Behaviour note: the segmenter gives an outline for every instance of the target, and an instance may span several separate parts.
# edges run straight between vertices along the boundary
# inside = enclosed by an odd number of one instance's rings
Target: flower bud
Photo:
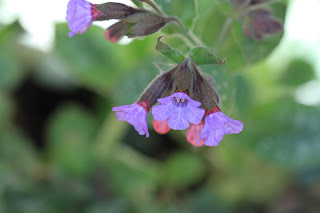
[[[104,14],[95,20],[103,20],[118,19],[122,19],[127,17],[135,13],[136,12],[140,11],[140,10],[130,7],[124,4],[119,3],[115,3],[109,2],[110,3],[99,4],[95,4],[95,8],[96,8]]]
[[[126,35],[130,38],[142,36],[146,36],[152,34],[156,32],[166,25],[168,23],[175,20],[175,19],[168,17],[170,18],[163,17],[150,12],[142,11],[144,12],[139,12],[132,15],[124,19],[125,22],[130,23],[131,26],[126,33]]]
[[[127,23],[123,21],[120,21],[112,25],[106,30],[105,34],[105,38],[111,42],[114,43],[118,41],[127,31],[129,27]]]

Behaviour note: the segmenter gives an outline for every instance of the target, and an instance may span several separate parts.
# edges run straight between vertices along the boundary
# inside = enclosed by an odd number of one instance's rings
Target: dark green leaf
[[[92,141],[93,132],[95,128],[93,120],[90,114],[85,110],[76,106],[70,105],[69,106],[65,106],[56,112],[51,119],[49,126],[48,139],[50,155],[54,163],[63,171],[70,174],[80,174],[84,175],[92,169],[91,162],[92,164],[92,154],[90,150],[90,145]]]
[[[320,148],[319,140],[320,134],[318,128],[320,125],[320,112],[319,108],[302,106],[287,98],[282,98],[281,100],[277,100],[266,105],[260,107],[255,110],[256,115],[247,127],[247,132],[253,135],[246,135],[251,138],[255,135],[255,139],[254,150],[265,159],[287,169],[299,170],[308,168],[315,166],[320,160],[320,156],[318,152]],[[259,125],[262,121],[264,125]]]
[[[203,161],[202,163],[202,159],[191,153],[181,152],[174,155],[170,158],[168,160],[165,166],[165,183],[169,185],[169,187],[175,188],[176,189],[180,189],[190,185],[190,184],[194,183],[200,179],[204,174],[205,170],[205,166]]]
[[[178,50],[173,49],[166,44],[161,41],[161,38],[164,36],[162,36],[158,38],[158,42],[156,46],[156,50],[161,53],[168,58],[176,63],[179,63],[185,60],[185,58],[183,54]]]
[[[312,66],[307,62],[303,60],[299,59],[296,59],[291,62],[286,70],[281,74],[280,79],[281,83],[285,85],[293,86],[297,86],[302,84],[308,81],[315,79],[315,73]]]
[[[120,78],[133,66],[135,66],[153,55],[153,49],[149,47],[154,43],[154,38],[151,36],[144,39],[143,41],[139,40],[135,40],[128,45],[122,45],[114,44],[106,40],[103,35],[104,31],[100,28],[92,25],[89,30],[83,35],[76,35],[70,39],[67,35],[69,30],[66,24],[56,25],[56,43],[55,54],[64,62],[61,62],[67,66],[67,71],[73,74],[76,80],[82,85],[92,88],[100,93],[106,91],[114,86],[116,81]]]
[[[213,64],[217,64],[221,65],[225,63],[227,59],[223,59],[223,60],[219,58],[207,48],[203,47],[197,47],[195,48],[194,48],[190,51],[189,56],[194,60],[197,65]]]

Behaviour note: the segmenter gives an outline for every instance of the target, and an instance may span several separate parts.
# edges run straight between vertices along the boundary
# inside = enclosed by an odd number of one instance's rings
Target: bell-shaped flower
[[[200,123],[206,110],[198,108],[201,104],[201,103],[191,99],[188,95],[182,92],[177,92],[169,96],[164,98],[156,99],[160,104],[153,107],[151,112],[155,120],[161,121],[168,120],[168,124],[171,129],[178,130],[184,130],[188,128],[190,123],[191,123],[196,125]]]
[[[133,125],[137,132],[141,135],[147,134],[146,135],[146,137],[149,137],[147,118],[149,112],[148,103],[146,102],[137,102],[131,105],[127,105],[115,107],[112,108],[112,111],[115,111],[117,116],[118,120],[122,121],[126,121],[130,124]]]
[[[243,129],[243,123],[237,120],[232,119],[228,117],[223,113],[216,107],[215,108],[210,114],[208,114],[205,118],[205,124],[201,132],[199,141],[205,139],[205,140],[204,144],[208,146],[218,146],[220,142],[223,138],[225,134],[236,134],[240,133]]]
[[[85,0],[70,0],[68,3],[67,8],[67,12],[66,19],[70,28],[71,32],[69,32],[69,36],[72,37],[76,34],[82,34],[88,30],[92,23],[92,21],[102,15],[103,15],[100,11],[95,8],[94,4],[91,3]]]

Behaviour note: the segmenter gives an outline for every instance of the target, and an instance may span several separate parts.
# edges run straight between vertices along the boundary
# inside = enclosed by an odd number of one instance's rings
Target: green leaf
[[[189,56],[194,60],[197,65],[215,64],[217,64],[221,65],[225,63],[227,59],[223,59],[223,60],[219,58],[207,48],[203,47],[195,47],[197,48],[193,48],[189,53]]]
[[[58,57],[66,67],[66,69],[69,73],[73,74],[73,78],[78,81],[79,84],[91,88],[100,93],[104,93],[110,89],[114,88],[115,84],[131,67],[141,63],[142,59],[145,62],[150,60],[154,53],[152,46],[154,43],[154,36],[149,36],[142,40],[135,40],[127,45],[122,45],[111,43],[104,38],[104,30],[96,26],[91,26],[89,30],[83,35],[76,35],[70,39],[67,35],[69,30],[67,24],[60,24],[56,26],[56,45],[54,54],[58,56]]]
[[[173,49],[166,44],[161,41],[161,38],[164,36],[160,36],[158,39],[157,45],[156,46],[156,50],[161,53],[168,58],[176,63],[179,63],[185,60],[185,58],[183,54],[178,50]]]
[[[9,124],[11,117],[13,113],[13,104],[7,95],[0,92],[0,126],[0,130]]]
[[[307,82],[308,81],[315,79],[315,73],[312,66],[307,62],[303,60],[299,59],[298,59],[291,61],[286,70],[280,75],[280,79],[279,79],[282,84],[290,86],[297,86]]]
[[[143,8],[143,3],[141,1],[137,0],[131,0],[137,7],[142,8]]]
[[[225,66],[207,65],[207,66],[200,67],[204,72],[213,77],[216,89],[220,97],[221,106],[221,110],[225,112],[224,113],[228,114],[228,111],[232,109],[235,98],[234,96],[235,86],[232,74]]]
[[[165,178],[165,182],[170,188],[179,189],[186,187],[194,183],[200,179],[204,175],[205,171],[205,167],[204,163],[200,157],[191,153],[184,152],[180,152],[170,157],[166,163],[164,171]]]
[[[7,166],[11,170],[19,172],[24,179],[26,176],[30,176],[35,175],[39,168],[39,161],[38,156],[32,146],[32,141],[30,141],[22,134],[11,127],[9,130],[0,131],[0,162]],[[20,182],[16,184],[21,184]]]
[[[196,4],[194,0],[187,0],[189,1],[183,0],[168,0],[170,1],[164,0],[154,0],[154,1],[167,15],[176,16],[185,24],[187,28],[191,28],[192,27],[194,18],[197,16],[196,11]]]
[[[112,188],[125,195],[139,202],[146,202],[146,198],[147,199],[151,198],[149,196],[151,192],[155,190],[158,184],[159,180],[159,175],[160,165],[155,161],[142,155],[142,154],[124,145],[119,145],[116,150],[112,154],[112,160],[105,165],[108,171],[109,180],[112,186]]]
[[[49,124],[49,131],[47,136],[49,145],[48,145],[51,158],[54,164],[58,166],[63,171],[70,174],[83,175],[87,174],[92,168],[92,154],[90,150],[91,146],[90,147],[95,127],[94,122],[91,115],[85,110],[77,106],[71,105],[67,105],[57,111],[52,117]]]
[[[268,161],[287,169],[297,170],[309,168],[317,165],[320,161],[320,156],[318,152],[320,148],[319,140],[320,136],[319,128],[320,124],[320,112],[319,108],[313,107],[307,107],[296,103],[292,100],[288,98],[283,98],[257,108],[254,111],[255,116],[248,123],[247,128],[246,137],[251,139],[254,151]],[[264,125],[261,125],[261,121],[263,121]]]
[[[16,56],[14,52],[11,50],[9,45],[0,45],[0,88],[1,90],[6,89],[10,89],[14,87],[19,81],[23,76],[23,73],[19,66],[19,64]]]

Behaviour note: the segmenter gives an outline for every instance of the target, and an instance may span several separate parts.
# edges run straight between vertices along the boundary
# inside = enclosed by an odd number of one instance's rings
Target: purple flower
[[[159,121],[163,121],[168,119],[168,124],[171,129],[178,130],[183,130],[188,128],[190,123],[197,125],[197,124],[201,123],[202,118],[206,110],[198,108],[202,103],[192,100],[187,94],[181,92],[177,92],[170,96],[156,100],[162,105],[157,105],[152,108],[152,114],[154,118]]]
[[[133,125],[137,132],[141,135],[147,134],[146,135],[146,137],[150,137],[149,136],[147,121],[147,117],[149,112],[148,103],[146,102],[137,102],[131,105],[127,105],[115,107],[112,108],[112,111],[116,111],[116,115],[119,120],[122,121],[126,121],[130,124]]]
[[[205,143],[204,144],[208,146],[218,146],[220,142],[223,138],[225,134],[236,134],[240,133],[243,129],[243,125],[240,121],[232,119],[228,117],[223,113],[219,110],[214,110],[214,112],[209,114],[205,118],[205,124],[201,132],[200,138],[199,141],[205,139]],[[217,109],[219,108],[214,107]]]
[[[87,1],[83,0],[70,0],[67,6],[67,11],[66,20],[68,21],[69,27],[71,31],[69,34],[70,37],[74,36],[77,33],[82,34],[88,30],[88,29],[91,25],[93,20],[102,15],[100,11],[95,8],[93,4]]]

